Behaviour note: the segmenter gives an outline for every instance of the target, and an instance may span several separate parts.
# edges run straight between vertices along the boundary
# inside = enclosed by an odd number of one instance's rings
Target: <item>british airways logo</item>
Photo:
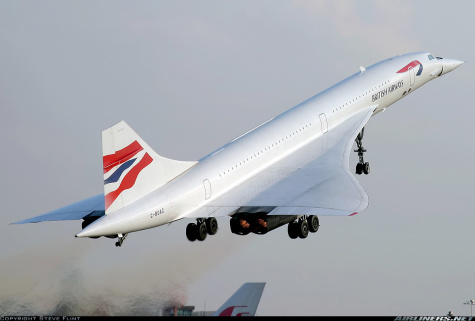
[[[372,101],[374,102],[379,99],[395,91],[404,86],[404,82],[402,80],[397,83],[391,85],[378,92],[377,93],[372,95]]]
[[[417,60],[415,60],[413,61],[405,66],[406,67],[401,68],[397,73],[403,73],[409,71],[409,70],[417,67],[418,66],[419,66],[418,73],[417,71],[416,76],[420,76],[422,72],[423,68],[423,65]]]
[[[104,182],[105,185],[115,183],[120,181],[119,187],[105,195],[105,205],[106,211],[122,192],[133,187],[140,172],[152,162],[153,160],[149,154],[145,153],[141,156],[137,155],[144,149],[136,140],[134,142],[122,149],[117,151],[113,154],[103,156]],[[127,170],[129,171],[125,174],[124,174]]]

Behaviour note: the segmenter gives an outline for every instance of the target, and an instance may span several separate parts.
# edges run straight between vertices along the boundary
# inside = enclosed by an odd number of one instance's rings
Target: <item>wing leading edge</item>
[[[279,161],[226,194],[207,204],[204,209],[208,216],[224,216],[236,213],[243,208],[261,208],[266,207],[270,209],[269,215],[352,215],[367,208],[368,204],[368,195],[349,170],[349,157],[355,138],[368,121],[377,106],[371,106],[357,113],[348,119],[330,129],[327,133],[321,136],[288,157]],[[203,211],[197,211],[192,217],[203,215]]]

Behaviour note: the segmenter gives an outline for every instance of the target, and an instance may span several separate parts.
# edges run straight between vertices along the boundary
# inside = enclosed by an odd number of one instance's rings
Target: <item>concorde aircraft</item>
[[[434,56],[427,51],[396,56],[359,70],[355,74],[283,113],[259,125],[197,161],[178,161],[159,156],[123,120],[102,132],[104,186],[104,193],[45,214],[18,222],[15,224],[60,220],[83,220],[82,229],[75,237],[102,237],[117,238],[116,246],[121,246],[128,233],[156,227],[186,218],[193,221],[187,225],[186,236],[191,241],[204,241],[206,236],[216,234],[218,227],[216,217],[229,216],[231,232],[240,235],[252,233],[263,234],[284,225],[288,225],[288,234],[292,239],[303,238],[319,229],[319,215],[355,215],[368,207],[368,196],[351,172],[349,166],[349,157],[354,141],[359,158],[355,174],[369,174],[370,164],[364,160],[365,149],[362,144],[365,126],[369,119],[428,82],[457,68],[464,61]]]

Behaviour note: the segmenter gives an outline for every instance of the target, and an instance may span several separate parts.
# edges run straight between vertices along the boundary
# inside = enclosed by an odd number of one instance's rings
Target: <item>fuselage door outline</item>
[[[211,196],[212,191],[211,190],[211,185],[209,180],[208,179],[204,179],[203,182],[205,193],[205,200],[208,200]]]
[[[328,129],[328,124],[326,116],[324,113],[320,114],[319,116],[321,124],[321,129],[323,134],[327,133]]]
[[[408,69],[410,76],[410,86],[413,86],[415,83],[415,71],[413,67],[412,66]]]

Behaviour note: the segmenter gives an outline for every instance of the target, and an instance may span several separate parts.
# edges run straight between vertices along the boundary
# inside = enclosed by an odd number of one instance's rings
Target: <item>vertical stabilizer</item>
[[[165,158],[157,154],[126,123],[122,121],[117,124],[107,129],[102,132],[103,158],[104,187],[105,203],[105,215],[110,214],[130,204],[162,186],[194,165],[198,162],[190,162],[178,161]]]
[[[263,283],[244,283],[212,316],[255,316],[256,311],[265,286],[265,282]]]

